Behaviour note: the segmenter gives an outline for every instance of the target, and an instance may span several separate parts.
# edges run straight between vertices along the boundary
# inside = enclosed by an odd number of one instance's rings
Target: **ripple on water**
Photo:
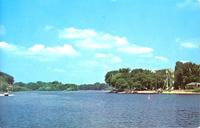
[[[90,92],[24,92],[14,93],[15,96],[7,98],[0,97],[0,124],[1,128],[22,128],[33,127],[42,128],[46,127],[51,128],[66,128],[64,127],[73,128],[128,128],[132,127],[139,128],[153,127],[154,128],[159,127],[166,128],[171,127],[194,128],[198,128],[200,125],[200,108],[199,95],[192,96],[172,95],[151,95],[151,100],[148,100],[148,95],[125,95],[113,94],[102,92]]]

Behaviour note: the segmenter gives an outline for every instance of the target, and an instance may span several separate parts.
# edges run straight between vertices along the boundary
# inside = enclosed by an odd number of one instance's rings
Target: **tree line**
[[[104,83],[85,84],[81,85],[73,84],[65,84],[61,82],[56,81],[50,82],[46,82],[39,81],[35,82],[31,82],[27,83],[20,82],[16,82],[13,87],[13,91],[69,91],[86,90],[106,90],[104,89],[108,88],[108,85]]]
[[[105,83],[83,84],[84,85],[70,84],[65,84],[57,81],[49,82],[41,82],[43,81],[25,83],[21,82],[18,82],[14,83],[14,77],[10,75],[0,71],[0,91],[5,91],[9,90],[18,91],[29,91],[33,90],[38,91],[59,91],[66,90],[70,91],[77,90],[101,90],[110,89],[112,88],[120,91],[127,90],[154,90],[161,89],[165,90],[172,89],[185,89],[187,84],[193,82],[200,82],[200,65],[190,62],[183,63],[183,62],[178,61],[177,63],[176,61],[175,69],[162,69],[154,71],[146,69],[135,69],[131,70],[130,68],[122,68],[118,70],[115,70],[107,72],[105,76]]]
[[[95,82],[97,83],[91,84],[84,84],[80,85],[67,83],[68,84],[65,84],[61,82],[57,81],[49,82],[45,82],[41,81],[25,83],[23,82],[15,82],[14,84],[14,77],[1,71],[0,72],[0,92],[13,91],[68,91],[85,90],[105,90],[109,88],[107,84],[103,83]]]
[[[119,91],[128,90],[152,90],[161,89],[165,90],[172,89],[185,89],[187,84],[191,82],[200,82],[200,65],[190,62],[188,62],[184,63],[179,61],[177,62],[176,63],[175,70],[169,69],[163,69],[154,71],[146,69],[135,69],[131,70],[130,68],[122,68],[118,70],[115,70],[107,72],[105,76],[105,82],[110,86]]]

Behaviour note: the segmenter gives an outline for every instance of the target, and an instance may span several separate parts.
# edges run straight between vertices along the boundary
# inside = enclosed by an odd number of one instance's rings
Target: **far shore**
[[[116,91],[110,91],[110,93],[114,93],[125,94],[176,94],[185,95],[189,94],[187,95],[199,94],[200,96],[200,92],[194,92],[191,90],[173,90],[167,91],[169,90],[164,90],[161,92],[159,92],[155,90],[149,90],[137,91],[133,91],[129,90],[127,91],[118,91],[120,92]]]
[[[194,92],[193,90],[189,90],[189,89],[187,90],[164,90],[160,91],[156,90],[138,90],[140,91],[132,90],[127,90],[123,91],[113,90],[109,91],[111,90],[73,90],[76,91],[103,91],[107,93],[111,93],[122,94],[168,94],[183,95],[200,95],[200,92]],[[0,92],[0,96],[4,96],[3,92]],[[12,95],[12,91],[11,93],[10,91],[11,94],[9,94],[10,97]]]

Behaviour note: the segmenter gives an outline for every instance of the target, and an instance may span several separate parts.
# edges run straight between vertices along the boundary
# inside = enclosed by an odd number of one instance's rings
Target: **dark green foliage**
[[[86,84],[82,85],[70,84],[64,84],[60,82],[56,81],[50,82],[43,82],[39,81],[35,83],[34,82],[26,83],[20,82],[16,82],[14,85],[14,91],[65,91],[63,90],[68,91],[85,90],[104,90],[108,88],[108,86],[106,84],[102,83]]]
[[[200,65],[195,64],[190,62],[184,63],[180,62],[176,62],[175,72],[172,71],[168,69],[156,70],[158,71],[153,72],[149,70],[141,69],[132,69],[134,70],[126,69],[121,69],[113,71],[108,72],[105,76],[105,82],[111,86],[112,87],[118,90],[127,90],[125,89],[134,90],[147,90],[145,89],[151,90],[160,89],[158,88],[164,89],[168,89],[172,88],[177,89],[185,89],[185,88],[188,83],[195,82],[200,82]]]
[[[0,79],[1,81],[5,81],[9,84],[13,84],[14,82],[14,77],[8,74],[4,73],[0,71]]]
[[[175,72],[175,89],[185,89],[186,85],[187,84],[193,82],[200,82],[200,65],[195,64],[190,62],[184,63],[178,61],[177,63],[176,61]]]
[[[104,83],[97,83],[99,82],[92,84],[85,84],[78,86],[78,89],[81,90],[106,90],[108,87],[108,85]]]
[[[200,92],[200,88],[196,88],[191,91],[195,92]]]
[[[50,82],[45,82],[39,81],[35,83],[33,82],[26,83],[20,82],[16,82],[14,85],[14,91],[61,91],[65,90],[69,91],[69,90],[71,91],[78,90],[78,86],[74,84],[63,84],[60,82],[56,81]]]
[[[169,87],[173,81],[173,72],[167,69],[159,70],[153,72],[149,70],[143,69],[135,69],[131,70],[128,68],[126,69],[121,69],[113,71],[108,72],[105,76],[105,80],[107,84],[120,91],[127,90],[125,89],[132,90],[151,90],[160,88],[165,89]]]
[[[29,88],[17,85],[16,84],[13,88],[13,91],[31,91]]]
[[[8,91],[8,88],[7,90],[8,86],[6,83],[4,83],[0,86],[0,90],[4,92]]]
[[[7,74],[0,71],[0,91],[4,91],[2,92],[8,91],[10,86],[12,86],[12,85],[14,81],[14,77],[12,77],[12,76]]]

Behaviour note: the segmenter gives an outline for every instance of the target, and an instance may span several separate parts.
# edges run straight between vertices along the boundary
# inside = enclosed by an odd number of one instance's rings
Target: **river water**
[[[6,97],[2,96],[0,98],[0,128],[172,128],[200,128],[200,95],[168,95],[154,94],[150,95],[138,94],[113,94],[100,91],[75,91],[73,92],[17,92],[13,94],[13,96]]]

